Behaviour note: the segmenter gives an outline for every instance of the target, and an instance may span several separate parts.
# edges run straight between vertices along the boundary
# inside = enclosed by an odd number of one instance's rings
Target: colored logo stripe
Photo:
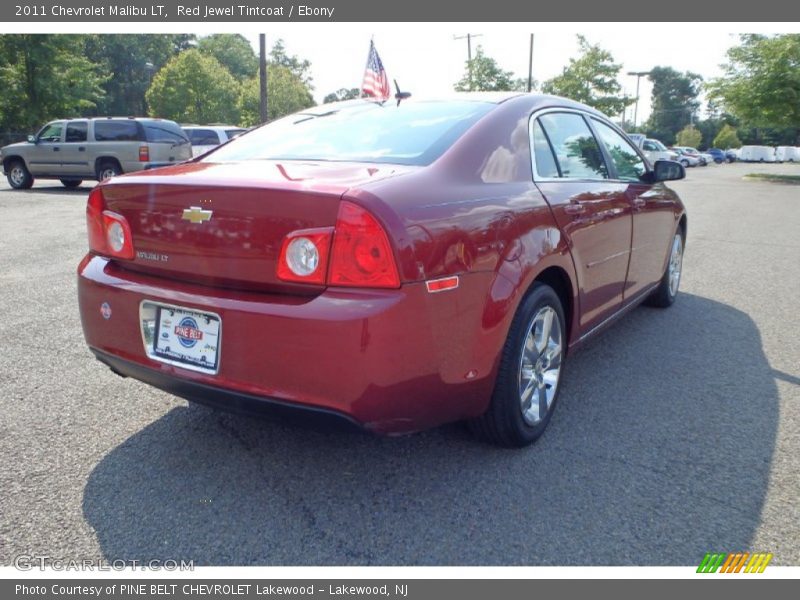
[[[748,573],[763,573],[769,563],[773,557],[773,553],[757,553],[751,554],[746,552],[742,553],[706,553],[696,572],[701,573],[737,573],[741,572]]]

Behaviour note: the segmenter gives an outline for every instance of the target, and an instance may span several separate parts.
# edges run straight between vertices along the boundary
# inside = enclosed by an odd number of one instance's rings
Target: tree
[[[269,96],[268,113],[268,120],[272,120],[314,105],[314,101],[309,88],[300,77],[283,65],[268,64],[268,92]],[[252,126],[261,123],[259,105],[260,95],[258,77],[253,77],[242,84],[237,104],[241,117],[240,123],[244,126]]]
[[[471,60],[466,61],[465,73],[462,79],[453,87],[457,91],[514,91],[521,80],[515,80],[511,71],[503,71],[494,59],[485,55],[480,44],[476,49],[475,54]]]
[[[201,124],[220,122],[234,124],[239,121],[237,102],[239,91],[239,85],[235,79],[219,61],[195,49],[189,49],[172,58],[155,76],[151,86],[146,95],[150,115],[174,120],[180,122],[191,122]]]
[[[579,58],[570,58],[569,63],[563,70],[561,74],[545,82],[542,86],[542,92],[563,96],[584,103],[610,115],[617,115],[626,107],[634,103],[634,99],[619,95],[622,89],[617,79],[622,65],[614,63],[612,54],[596,45],[589,44],[585,37],[578,35],[579,51]]]
[[[86,55],[91,61],[101,64],[104,72],[111,75],[103,85],[106,94],[98,103],[94,114],[108,116],[147,115],[145,95],[154,74],[159,70],[176,54],[190,47],[195,36],[184,34],[171,35],[161,34],[114,34],[112,35],[87,35],[86,48]]]
[[[357,88],[340,88],[340,89],[325,96],[323,100],[323,104],[359,98],[361,93],[361,90]]]
[[[310,75],[310,69],[311,65],[310,61],[304,59],[300,59],[295,55],[290,56],[286,54],[283,40],[279,38],[275,43],[270,51],[269,62],[276,65],[285,67],[296,77],[310,90],[314,89],[312,77]]]
[[[796,141],[800,144],[800,34],[785,34],[773,36],[747,34],[740,36],[740,45],[730,48],[727,53],[728,61],[723,67],[724,75],[709,82],[708,89],[711,97],[719,101],[729,111],[748,125],[759,128],[794,128]]]
[[[681,146],[695,147],[699,146],[702,139],[702,135],[700,131],[696,129],[693,125],[687,125],[676,135],[676,145]]]
[[[714,139],[713,142],[714,147],[723,149],[734,148],[738,148],[742,145],[737,135],[736,129],[727,124],[725,124]]]
[[[16,34],[12,35],[0,35],[0,128],[19,132],[30,131],[40,126],[50,119],[83,116],[92,112],[103,98],[103,85],[108,78],[100,66],[86,57],[85,50],[87,37],[83,35],[67,35]]]
[[[688,124],[694,121],[700,105],[699,98],[702,82],[702,76],[689,72],[681,73],[669,67],[657,67],[652,69],[648,77],[653,85],[651,100],[652,112],[645,126],[648,135],[669,144],[673,142],[677,133]]]
[[[249,78],[258,68],[258,59],[251,45],[244,36],[237,34],[214,34],[203,38],[198,41],[197,48],[202,52],[217,59],[237,80],[242,81]]]

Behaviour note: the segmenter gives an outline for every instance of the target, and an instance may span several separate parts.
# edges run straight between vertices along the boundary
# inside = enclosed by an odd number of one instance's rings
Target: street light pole
[[[640,71],[638,72],[628,72],[627,75],[632,76],[636,76],[637,80],[636,89],[636,99],[634,111],[634,130],[637,126],[638,113],[638,109],[640,82],[641,77],[650,75],[651,71]]]

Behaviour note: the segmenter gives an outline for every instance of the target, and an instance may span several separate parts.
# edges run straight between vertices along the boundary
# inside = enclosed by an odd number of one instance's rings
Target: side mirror
[[[659,182],[677,180],[685,178],[685,168],[681,163],[669,160],[657,160],[654,165],[652,176],[653,182]]]
[[[27,141],[30,143],[36,144],[37,142],[37,140],[35,136],[33,135],[28,135],[27,137]]]

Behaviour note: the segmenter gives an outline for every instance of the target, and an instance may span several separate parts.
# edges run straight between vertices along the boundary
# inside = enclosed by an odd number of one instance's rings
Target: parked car
[[[782,146],[778,146],[775,151],[775,159],[779,162],[791,162],[800,161],[800,147]]]
[[[725,158],[726,162],[731,163],[736,162],[739,158],[739,154],[738,149],[727,149],[725,152]]]
[[[716,148],[711,148],[707,150],[707,154],[710,155],[713,160],[716,164],[721,164],[726,161],[725,152],[720,149]]]
[[[692,154],[687,151],[681,147],[671,147],[670,149],[678,154],[678,162],[684,166],[685,168],[690,167],[695,167],[701,165],[702,161],[699,154]]]
[[[677,161],[679,158],[679,153],[669,150],[663,143],[656,139],[645,138],[642,142],[640,146],[648,160],[653,163],[657,160],[670,160]]]
[[[147,118],[110,118],[58,119],[47,124],[35,135],[28,136],[28,141],[5,146],[1,149],[3,172],[14,189],[26,189],[32,186],[35,178],[60,179],[62,184],[69,188],[77,187],[86,179],[104,180],[115,175],[173,164],[191,158],[191,147],[188,139],[177,124],[170,120]]]
[[[689,166],[707,166],[708,162],[713,161],[713,157],[705,156],[696,149],[692,147],[678,146],[671,148],[680,152],[681,156],[692,157],[697,158],[697,163],[694,165]]]
[[[738,155],[740,160],[744,162],[775,162],[775,147],[752,145],[747,145],[740,147]]]
[[[226,125],[212,125],[208,126],[186,125],[182,125],[181,128],[188,137],[191,143],[193,156],[198,156],[245,132],[247,129]]]
[[[558,97],[507,93],[385,103],[358,100],[315,107],[258,128],[207,155],[175,167],[111,178],[90,192],[87,210],[89,251],[78,267],[78,296],[85,340],[93,353],[116,373],[132,377],[191,400],[233,410],[262,412],[270,408],[335,419],[379,433],[406,433],[456,420],[469,420],[476,434],[501,445],[522,446],[539,438],[550,420],[561,388],[562,368],[571,352],[630,308],[645,300],[665,308],[677,299],[686,229],[686,212],[677,194],[661,182],[686,174],[679,162],[657,161],[652,167],[625,134],[595,109]]]

